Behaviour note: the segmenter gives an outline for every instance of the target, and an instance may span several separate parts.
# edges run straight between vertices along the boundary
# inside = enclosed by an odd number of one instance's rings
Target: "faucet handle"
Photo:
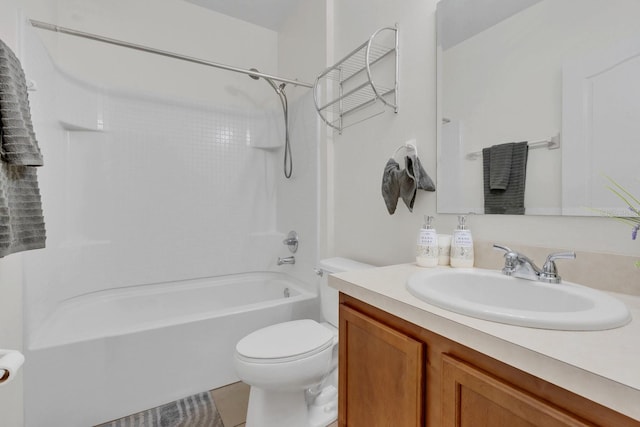
[[[557,272],[557,268],[555,262],[556,259],[576,259],[576,252],[559,252],[549,254],[543,266],[542,271],[540,274],[539,280],[549,283],[560,283],[561,279]]]
[[[502,268],[502,273],[506,275],[512,275],[515,271],[518,261],[519,254],[516,252],[505,246],[497,245],[499,244],[494,244],[493,247],[495,249],[504,251],[505,265],[503,269]]]
[[[299,242],[298,236],[296,232],[292,230],[288,233],[287,238],[286,238],[281,242],[288,247],[291,253],[295,253],[296,252],[298,248]]]
[[[514,252],[510,249],[508,247],[496,244],[493,244],[493,249],[496,249],[501,250],[507,253],[511,253]]]
[[[552,262],[557,259],[575,259],[576,257],[576,253],[572,251],[570,252],[564,252],[552,253],[548,255],[546,262]]]

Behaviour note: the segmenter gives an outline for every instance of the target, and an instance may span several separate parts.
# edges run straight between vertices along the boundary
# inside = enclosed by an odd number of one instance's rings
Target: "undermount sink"
[[[551,284],[506,276],[499,271],[475,269],[449,269],[427,270],[416,273],[410,277],[407,283],[407,290],[416,297],[430,304],[455,312],[473,317],[512,325],[546,329],[565,330],[581,330],[585,331],[610,329],[622,326],[629,322],[631,317],[627,307],[619,300],[603,292],[577,284],[566,282]]]

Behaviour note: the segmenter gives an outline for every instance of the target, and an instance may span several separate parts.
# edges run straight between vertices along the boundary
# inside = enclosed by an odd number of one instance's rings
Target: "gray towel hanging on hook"
[[[382,186],[382,195],[390,215],[395,212],[398,197],[402,198],[409,211],[412,212],[418,188],[425,191],[435,191],[435,186],[432,180],[422,166],[417,154],[417,148],[412,144],[405,144],[397,149],[391,159],[388,160],[383,173]],[[395,155],[402,149],[406,150],[404,160],[405,168],[401,170],[399,165],[395,160]]]
[[[399,177],[401,172],[399,164],[392,158],[390,158],[385,166],[382,179],[382,195],[389,213],[391,215],[395,212],[400,194],[400,188]]]

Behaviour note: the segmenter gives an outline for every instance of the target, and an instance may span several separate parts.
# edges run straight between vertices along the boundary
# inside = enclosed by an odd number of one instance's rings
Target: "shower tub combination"
[[[47,425],[91,426],[237,381],[233,365],[233,353],[236,342],[251,331],[275,323],[307,317],[317,309],[316,295],[306,290],[308,286],[288,275],[271,272],[258,272],[115,289],[79,296],[63,302],[49,318],[27,348],[28,367],[25,371],[25,410],[27,427]]]

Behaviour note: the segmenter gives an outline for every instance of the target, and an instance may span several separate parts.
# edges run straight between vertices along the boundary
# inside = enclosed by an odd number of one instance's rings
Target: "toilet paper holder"
[[[4,385],[10,382],[15,376],[21,367],[25,360],[24,355],[16,350],[8,350],[0,349],[0,386]]]

